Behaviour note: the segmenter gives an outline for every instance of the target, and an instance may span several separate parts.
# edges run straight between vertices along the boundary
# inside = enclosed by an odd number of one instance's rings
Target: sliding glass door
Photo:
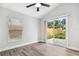
[[[66,43],[64,43],[66,40],[66,19],[68,18],[64,17],[59,18],[55,19],[54,19],[50,21],[50,20],[46,23],[48,24],[47,27],[47,38],[49,42],[52,41],[53,41],[53,43],[57,44],[58,43],[60,45],[64,45]]]

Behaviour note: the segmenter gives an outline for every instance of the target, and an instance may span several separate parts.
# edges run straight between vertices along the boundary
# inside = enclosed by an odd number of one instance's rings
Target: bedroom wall
[[[67,38],[68,44],[68,48],[74,49],[79,51],[79,4],[75,4],[75,3],[70,4],[66,3],[67,4],[62,3],[64,4],[61,4],[58,6],[44,17],[45,18],[41,18],[43,19],[42,23],[43,22],[47,20],[51,19],[55,17],[64,15],[68,15],[68,40]],[[42,37],[43,37],[43,36],[42,35]],[[43,40],[43,39],[42,38],[42,40]]]
[[[9,9],[4,8],[0,7],[0,51],[3,50],[10,49],[21,46],[26,45],[31,43],[38,42],[39,36],[38,37],[39,33],[40,20],[37,19],[29,16],[27,15],[21,14],[17,12],[9,10]],[[22,39],[14,42],[8,42],[8,20],[11,18],[15,18],[16,19],[23,20],[23,28],[24,26],[23,30],[23,34]]]

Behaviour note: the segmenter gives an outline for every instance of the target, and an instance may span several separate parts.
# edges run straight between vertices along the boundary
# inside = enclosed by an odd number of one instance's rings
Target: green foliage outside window
[[[54,29],[53,28],[57,29],[58,28],[62,28],[63,30],[67,29],[65,28],[66,22],[64,18],[61,22],[61,20],[57,20],[50,22],[48,22],[48,26],[49,30],[50,28]],[[60,33],[55,35],[50,35],[49,33],[48,38],[49,39],[54,38],[65,39],[65,31],[64,33]]]

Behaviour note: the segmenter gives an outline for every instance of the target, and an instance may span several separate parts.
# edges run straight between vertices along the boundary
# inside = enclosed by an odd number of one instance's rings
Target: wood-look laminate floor
[[[56,46],[51,45],[43,43],[36,43],[32,44],[25,46],[14,49],[9,50],[2,52],[0,52],[0,56],[78,56],[79,54],[79,52],[68,49],[62,47]]]

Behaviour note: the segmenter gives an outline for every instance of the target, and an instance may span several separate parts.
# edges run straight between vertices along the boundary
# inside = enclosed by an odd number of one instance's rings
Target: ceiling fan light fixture
[[[28,8],[32,6],[35,6],[37,8],[37,12],[39,12],[39,8],[42,6],[46,7],[50,7],[50,5],[45,3],[35,3],[31,4],[25,7]]]
[[[36,3],[35,7],[36,6],[37,7],[41,7],[41,4],[40,3]]]

